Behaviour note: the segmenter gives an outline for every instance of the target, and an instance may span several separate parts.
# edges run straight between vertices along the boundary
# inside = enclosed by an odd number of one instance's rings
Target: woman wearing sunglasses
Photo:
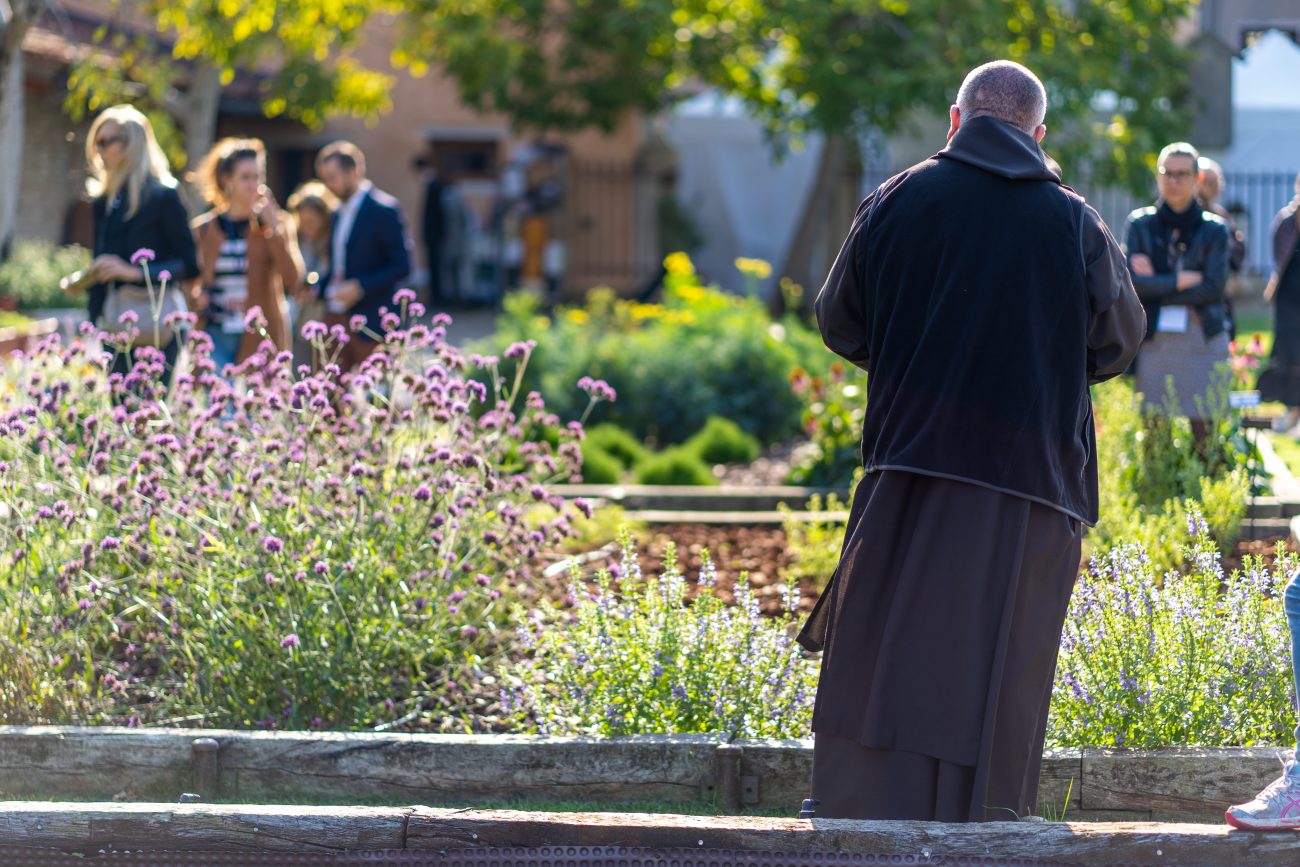
[[[115,293],[139,296],[150,281],[156,294],[164,282],[173,288],[198,275],[196,250],[187,214],[165,156],[157,143],[148,119],[131,105],[117,105],[102,112],[92,124],[86,146],[94,231],[93,262],[69,285],[86,290],[89,319],[109,331],[119,330],[119,321],[104,321],[107,314],[127,307]],[[130,350],[115,354],[112,371],[126,374],[141,346],[157,342],[165,361],[164,383],[170,383],[181,341],[178,330],[138,320],[139,337]]]

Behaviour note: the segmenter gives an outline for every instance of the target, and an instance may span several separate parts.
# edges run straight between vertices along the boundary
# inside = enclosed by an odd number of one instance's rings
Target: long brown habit
[[[963,821],[1004,820],[1033,813],[1059,638],[1077,571],[1083,525],[1097,521],[1096,460],[1088,385],[1122,373],[1140,344],[1145,321],[1118,245],[1098,216],[1049,169],[1034,139],[999,119],[977,117],[964,122],[943,152],[881,185],[864,203],[817,302],[819,325],[829,348],[870,372],[863,438],[864,479],[855,493],[839,566],[799,638],[806,648],[824,651],[813,725],[816,736],[812,795],[818,817]]]

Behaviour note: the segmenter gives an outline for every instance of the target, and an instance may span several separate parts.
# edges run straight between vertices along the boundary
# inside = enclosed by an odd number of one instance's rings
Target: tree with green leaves
[[[7,255],[15,231],[22,165],[25,107],[25,67],[22,50],[24,38],[45,6],[44,0],[0,0],[0,154],[5,155],[0,161],[0,260]]]
[[[742,98],[779,144],[815,131],[828,139],[808,207],[817,208],[852,158],[852,140],[869,131],[891,135],[921,113],[942,113],[953,100],[965,71],[992,58],[1019,60],[1042,76],[1050,95],[1048,147],[1073,179],[1146,187],[1157,149],[1187,129],[1187,55],[1175,40],[1175,29],[1191,12],[1195,0],[1115,0],[1067,3],[1060,0],[413,0],[407,5],[401,58],[435,64],[457,83],[463,100],[475,108],[505,112],[519,127],[537,130],[611,129],[626,111],[659,111],[691,85],[706,85]],[[807,255],[812,221],[804,218],[791,254]]]
[[[112,13],[96,33],[97,49],[73,66],[65,108],[75,117],[121,102],[131,102],[147,113],[173,161],[193,167],[214,142],[220,91],[240,73],[257,76],[257,99],[266,117],[286,116],[316,127],[328,116],[341,113],[373,117],[389,109],[390,76],[364,67],[353,55],[366,25],[377,13],[399,10],[401,5],[383,0],[136,0],[112,0]]]

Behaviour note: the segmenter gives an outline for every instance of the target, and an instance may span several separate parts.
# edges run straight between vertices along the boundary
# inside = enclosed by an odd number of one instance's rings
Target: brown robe
[[[1054,508],[968,483],[907,472],[879,471],[865,476],[855,493],[838,568],[799,639],[805,646],[825,648],[813,722],[816,738],[812,795],[818,817],[962,821],[1007,820],[1034,812],[1045,729],[1061,631],[1078,570],[1082,523]]]
[[[281,219],[276,230],[267,234],[254,227],[249,227],[247,250],[248,308],[259,305],[267,321],[265,338],[257,332],[245,332],[236,361],[242,362],[254,353],[264,339],[269,338],[279,351],[292,347],[291,330],[285,291],[297,287],[303,278],[304,269],[296,240],[286,220]],[[216,264],[224,237],[216,212],[212,211],[198,217],[192,224],[199,254],[200,280],[191,293],[191,304],[195,301],[201,287],[212,285]],[[203,327],[201,310],[199,327]]]
[[[1079,563],[1082,525],[1097,519],[1096,449],[1088,385],[1121,374],[1139,347],[1146,325],[1121,250],[1095,210],[1061,185],[1032,136],[992,117],[978,116],[963,122],[944,151],[884,183],[864,202],[816,303],[819,327],[828,348],[870,373],[862,439],[866,475],[856,492],[838,569],[799,639],[803,647],[824,652],[813,722],[816,738],[812,793],[817,817],[965,821],[1009,819],[1035,811],[1039,768],[1059,639]]]

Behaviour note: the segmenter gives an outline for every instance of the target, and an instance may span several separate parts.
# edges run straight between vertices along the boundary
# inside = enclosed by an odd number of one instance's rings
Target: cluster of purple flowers
[[[1249,557],[1243,567],[1225,576],[1219,552],[1202,517],[1193,511],[1188,517],[1182,567],[1161,574],[1140,546],[1118,546],[1095,558],[1075,589],[1062,638],[1048,734],[1049,745],[1147,747],[1171,745],[1219,746],[1288,743],[1295,725],[1295,699],[1281,591],[1298,564],[1296,556],[1279,549],[1271,564]]]
[[[190,334],[191,367],[165,393],[160,383],[162,352],[142,349],[127,373],[108,373],[108,356],[90,331],[66,345],[51,337],[9,371],[9,388],[0,399],[0,503],[14,519],[1,558],[4,574],[32,589],[22,600],[24,621],[47,630],[31,637],[50,658],[59,657],[71,690],[86,666],[112,672],[119,689],[96,688],[83,697],[101,718],[154,720],[197,714],[215,725],[304,725],[318,717],[331,725],[369,725],[389,713],[374,694],[425,697],[483,652],[505,609],[495,602],[527,585],[540,552],[570,535],[575,510],[548,487],[579,470],[581,426],[564,425],[535,397],[507,392],[495,366],[477,366],[445,341],[446,317],[432,321],[389,330],[384,346],[349,376],[327,359],[349,336],[313,322],[303,332],[327,352],[322,370],[294,369],[290,355],[265,343],[227,379],[215,371],[206,334]],[[525,364],[528,345],[506,355]],[[606,389],[595,388],[591,400],[613,399]],[[406,297],[403,316],[420,312]]]
[[[544,606],[531,612],[518,632],[533,657],[506,673],[505,681],[522,683],[505,701],[522,725],[550,734],[606,734],[718,732],[738,737],[792,737],[808,735],[817,670],[794,641],[792,612],[776,618],[760,615],[758,600],[743,575],[735,584],[735,605],[729,605],[713,592],[717,574],[707,557],[699,580],[687,583],[670,549],[660,574],[646,580],[630,540],[624,536],[622,562],[587,582],[574,568],[569,606]]]

